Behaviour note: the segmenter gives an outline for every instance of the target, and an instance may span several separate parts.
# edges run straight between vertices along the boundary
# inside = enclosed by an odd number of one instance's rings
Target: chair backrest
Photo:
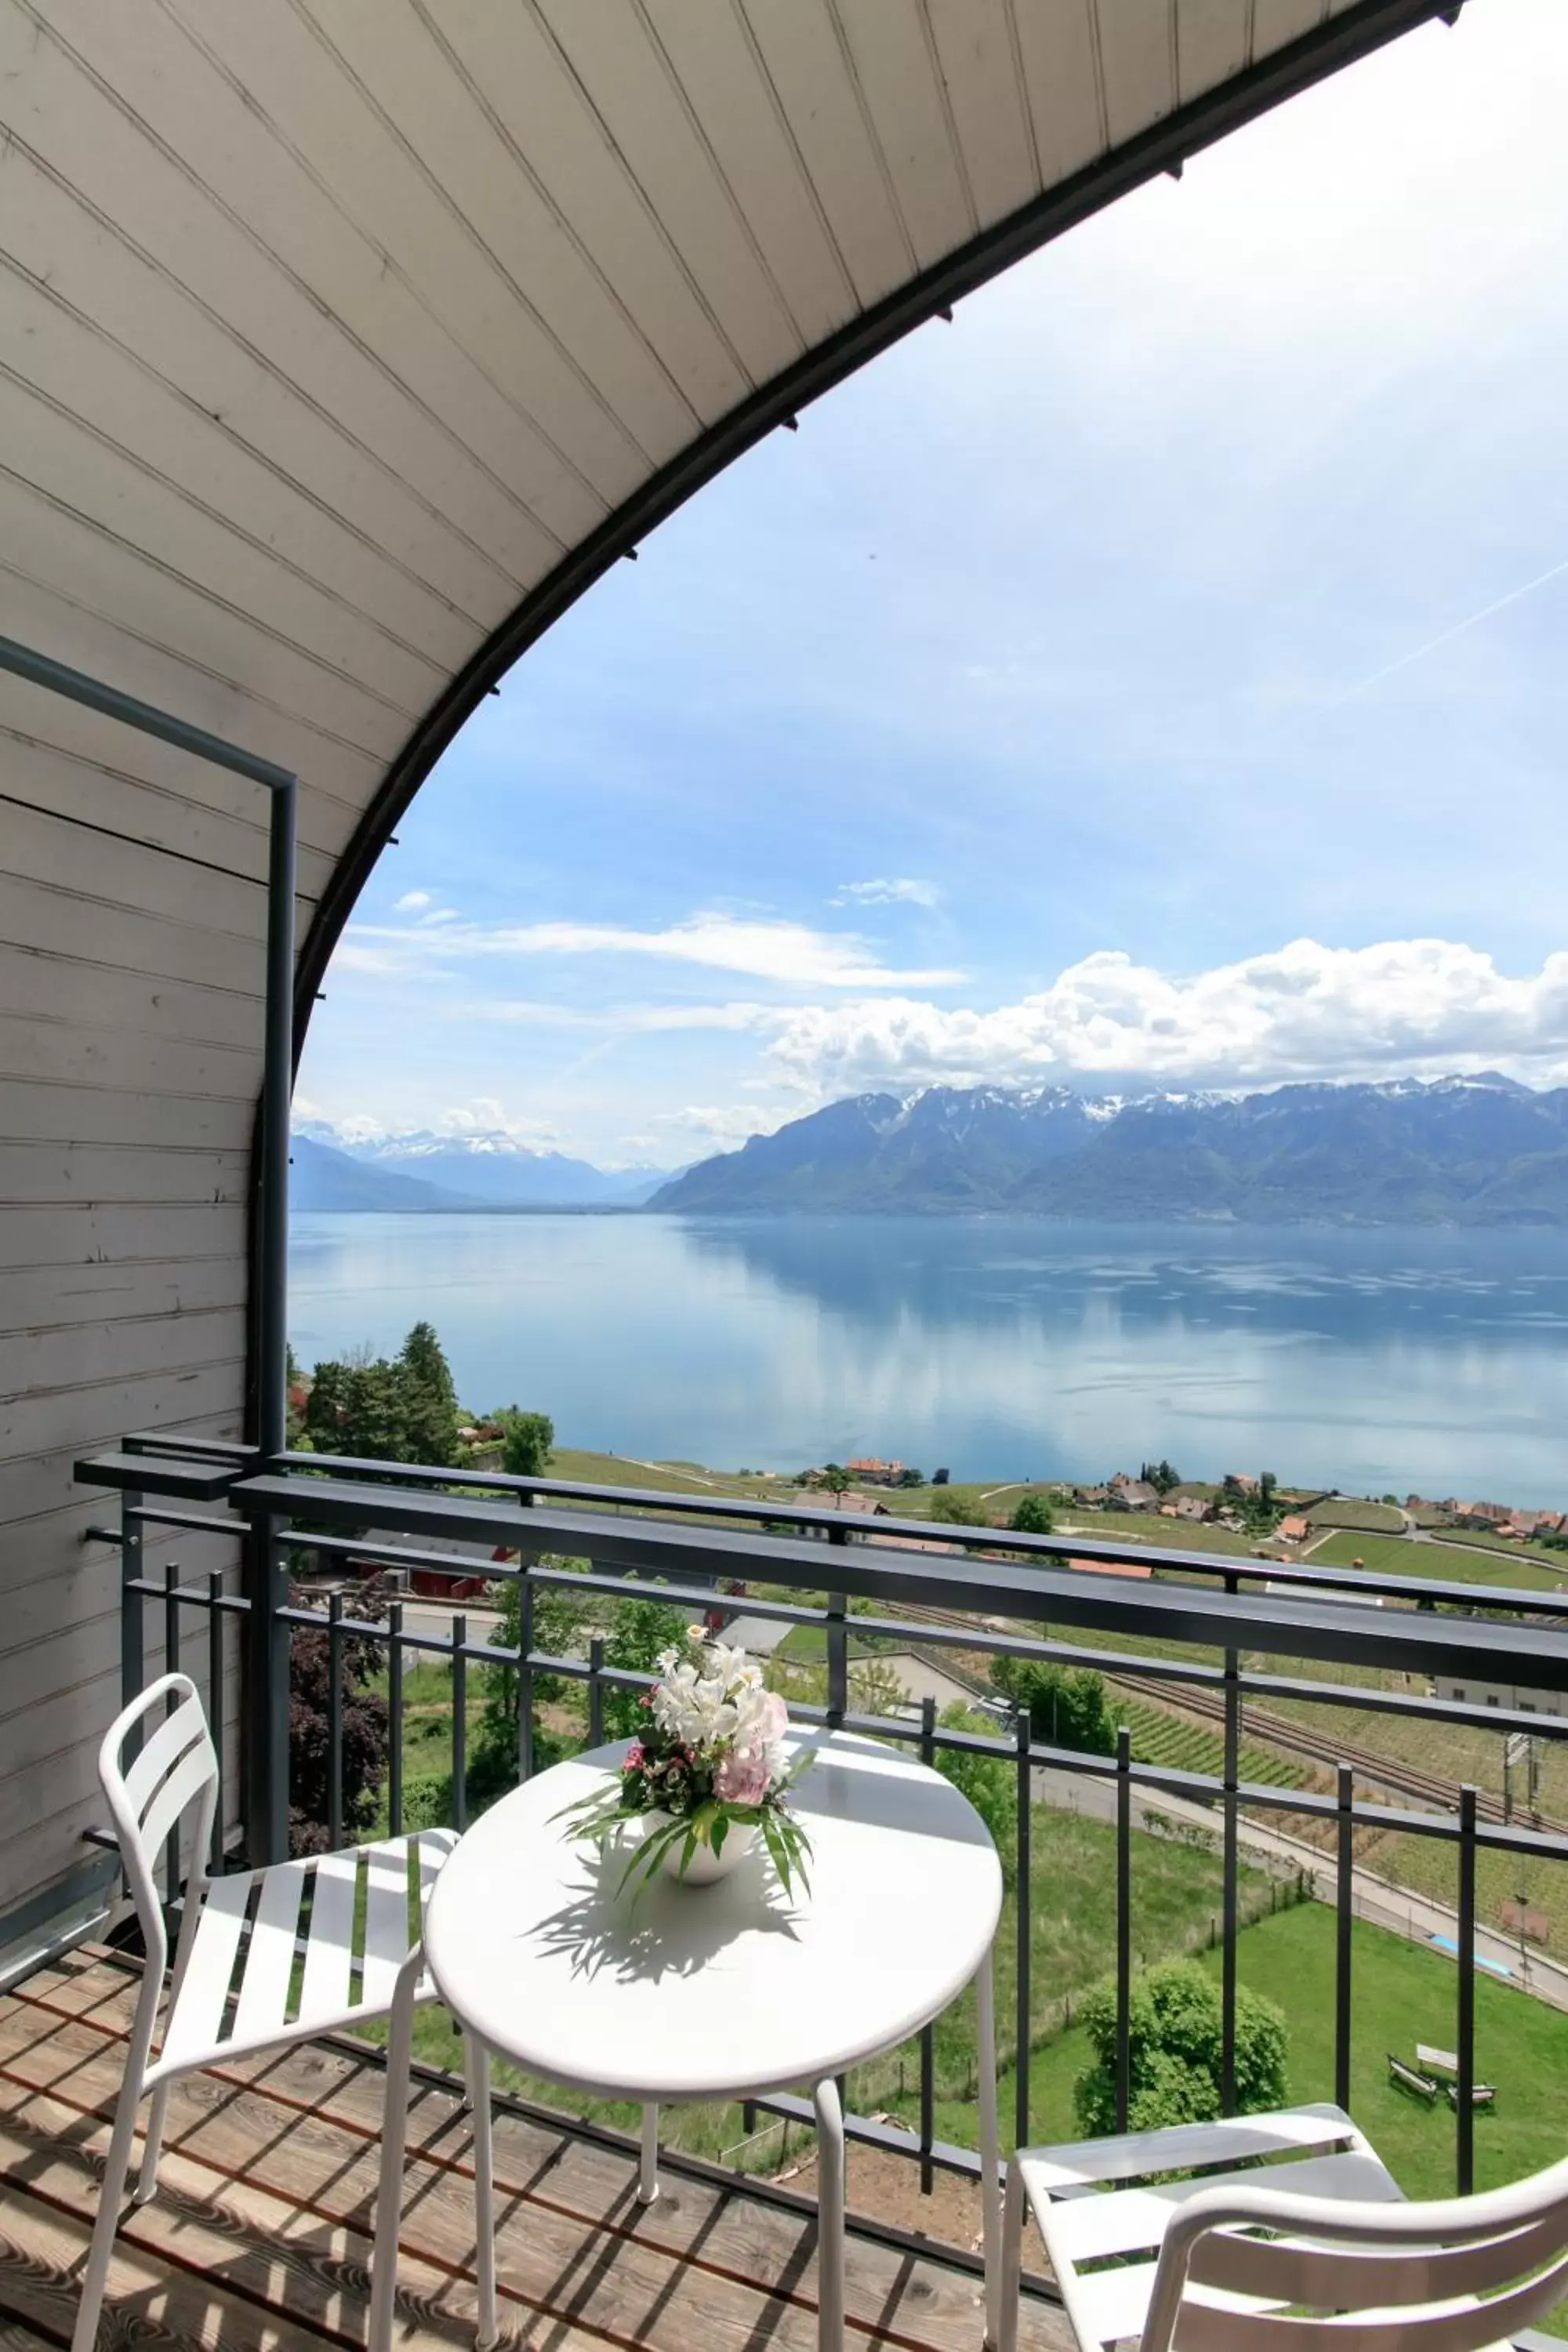
[[[100,1753],[100,1778],[109,1804],[149,1958],[160,1976],[167,1957],[167,1936],[155,1878],[161,1853],[172,1835],[183,1844],[189,1826],[187,1897],[205,1880],[219,1776],[218,1762],[200,1696],[188,1675],[174,1672],[160,1678],[121,1712],[105,1736]],[[132,1734],[140,1729],[144,1737],[137,1753],[126,1763],[122,1754]]]
[[[1322,2352],[1352,2340],[1360,2352],[1484,2352],[1552,2309],[1568,2288],[1568,2160],[1521,2182],[1477,2196],[1421,2204],[1370,2204],[1268,2189],[1266,2172],[1252,2188],[1233,2180],[1187,2198],[1173,2215],[1163,2238],[1141,2352]]]

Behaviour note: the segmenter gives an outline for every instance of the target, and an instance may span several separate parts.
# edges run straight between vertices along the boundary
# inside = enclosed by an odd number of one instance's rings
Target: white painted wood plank
[[[283,2023],[295,1957],[294,1948],[301,1904],[310,1865],[306,1860],[300,1859],[275,1865],[264,1874],[245,1956],[242,1980],[230,2038],[233,2042],[265,2041],[279,2032]]]
[[[239,877],[193,867],[184,860],[131,840],[114,838],[93,827],[65,822],[47,809],[0,803],[6,871],[12,877],[67,887],[75,895],[135,909],[250,946],[265,936],[266,894],[263,887]]]
[[[1095,0],[1015,0],[1015,12],[1043,187],[1053,187],[1104,152],[1109,140],[1095,34]]]
[[[1248,36],[1252,12],[1247,0],[1178,0],[1177,30],[1180,103],[1189,103],[1237,75],[1248,62]]]
[[[336,796],[353,824],[384,771],[384,760],[374,750],[355,747],[320,727],[306,725],[291,711],[203,660],[200,637],[194,646],[173,651],[136,627],[134,612],[123,625],[51,584],[23,577],[0,561],[0,632],[25,644],[47,646],[52,656],[291,770],[324,798]],[[0,559],[9,553],[0,542]]]
[[[0,1139],[0,1204],[50,1204],[63,1198],[108,1202],[143,1203],[160,1208],[183,1202],[200,1204],[244,1200],[248,1174],[247,1155],[243,1152],[163,1151],[153,1149],[101,1147],[76,1150],[55,1144],[11,1144]]]
[[[1038,193],[1039,179],[1020,58],[1015,47],[1012,0],[928,0],[929,19],[979,224],[984,227],[1006,217]]]
[[[6,1087],[6,1128],[16,1142],[79,1146],[174,1148],[230,1153],[248,1151],[255,1122],[255,1102],[197,1095],[161,1096],[142,1091],[14,1082]]]
[[[155,1346],[164,1369],[219,1361],[243,1350],[247,1326],[242,1307],[219,1308],[165,1318],[120,1319],[109,1323],[68,1325],[0,1339],[0,1402],[77,1387],[86,1380],[102,1381],[134,1376],[145,1367],[150,1346]]]
[[[137,549],[105,533],[62,502],[0,470],[0,543],[7,569],[104,621],[129,627],[152,651],[190,661],[249,700],[279,714],[300,731],[301,745],[324,742],[385,763],[405,739],[422,706],[413,700],[400,705],[367,690]],[[303,751],[293,765],[309,767],[310,755]]]
[[[187,2053],[214,2049],[222,2035],[224,2014],[254,1883],[254,1873],[238,1873],[213,1881],[207,1891],[180,1998],[159,2055],[161,2060],[178,2064]]]
[[[253,1055],[259,1089],[261,1049],[261,1013],[258,998],[214,984],[182,982],[153,972],[146,973],[12,946],[0,938],[0,1000],[16,1018],[68,1028],[75,1024],[120,1035],[162,1039]]]
[[[220,446],[253,458],[264,478],[331,519],[362,545],[375,569],[384,569],[393,610],[415,622],[425,596],[439,599],[458,618],[480,625],[516,598],[511,562],[469,534],[440,499],[407,478],[359,432],[359,421],[316,399],[286,373],[287,346],[276,356],[255,353],[203,302],[63,183],[55,182],[22,148],[14,145],[0,159],[10,194],[0,213],[0,253],[12,257],[9,283],[23,277],[46,286],[49,300],[86,325],[94,338],[133,362],[182,417],[194,413],[208,421]],[[549,559],[550,542],[541,534],[533,550],[539,566]]]
[[[1253,60],[1259,61],[1324,23],[1331,11],[1331,0],[1255,0]]]
[[[851,59],[920,266],[929,267],[974,236],[979,222],[956,149],[940,73],[926,40],[920,11],[888,9],[878,0],[839,0],[839,16],[847,36]]]
[[[406,11],[391,37],[382,0],[317,0],[311,13],[367,98],[362,138],[328,77],[289,73],[281,43],[241,0],[219,0],[226,56],[236,56],[229,31],[237,18],[245,33],[243,71],[356,218],[389,245],[423,299],[499,384],[516,386],[552,438],[606,499],[616,499],[689,437],[696,417],[605,279],[591,265],[489,110],[488,85],[471,83],[447,40],[443,16]]]
[[[1095,0],[1110,141],[1113,148],[1142,133],[1173,111],[1176,104],[1174,15],[1177,0]]]
[[[227,430],[221,421],[100,328],[76,314],[50,290],[12,269],[6,273],[7,364],[16,370],[15,383],[90,435],[125,467],[136,466],[216,527],[243,534],[247,544],[279,563],[309,596],[374,633],[384,650],[395,646],[441,672],[460,666],[477,641],[474,621],[382,552]]]
[[[12,125],[25,140],[29,123],[44,161],[255,351],[288,355],[289,380],[328,415],[350,419],[353,433],[505,566],[514,542],[539,552],[541,529],[566,543],[581,523],[582,492],[559,474],[548,451],[333,205],[327,204],[267,126],[163,17],[53,5],[93,70],[85,70],[62,37],[39,39],[16,0],[0,9],[0,75],[10,83]],[[131,108],[144,109],[163,144],[151,142]]]
[[[751,383],[762,383],[800,354],[803,343],[736,207],[690,121],[679,91],[640,24],[616,0],[539,0],[539,13],[675,247]]]
[[[254,1049],[146,1036],[138,1031],[63,1021],[40,1022],[20,1013],[0,1013],[0,1076],[16,1081],[47,1081],[68,1090],[99,1087],[140,1089],[150,1095],[176,1094],[254,1105],[258,1093],[258,1056]]]
[[[160,572],[187,583],[207,602],[265,631],[270,639],[407,717],[429,703],[444,682],[445,667],[424,650],[396,641],[354,609],[277,558],[277,552],[186,497],[176,478],[156,474],[0,369],[0,448],[8,451],[10,469],[57,505],[83,518],[113,544],[124,543],[155,561]]]
[[[245,1204],[239,1201],[190,1204],[127,1205],[81,1200],[67,1205],[58,1203],[9,1209],[0,1223],[0,1265],[43,1269],[95,1264],[123,1265],[152,1259],[168,1263],[184,1258],[231,1259],[244,1255]]]
[[[244,1360],[241,1356],[183,1365],[170,1370],[158,1358],[163,1349],[173,1346],[180,1318],[166,1324],[146,1327],[150,1338],[146,1370],[133,1376],[88,1382],[42,1397],[26,1395],[0,1408],[0,1462],[26,1457],[63,1445],[101,1450],[117,1433],[206,1415],[237,1416],[244,1397]]]
[[[23,881],[0,873],[0,942],[63,961],[68,959],[159,978],[226,989],[252,1007],[251,1019],[258,1021],[264,978],[264,950],[260,940],[251,941],[116,907],[102,899],[35,878]]]
[[[882,298],[914,269],[915,258],[852,79],[844,69],[843,53],[825,0],[736,0],[813,184],[839,255],[863,308]]]
[[[681,0],[648,0],[647,17],[722,176],[804,341],[817,342],[848,320],[858,307],[853,283],[826,230],[823,214],[741,15],[731,5],[696,13]]]
[[[604,279],[695,417],[710,422],[731,408],[745,391],[744,376],[674,247],[537,16],[528,7],[496,9],[489,0],[447,0],[439,16],[439,32],[592,266]]]
[[[251,805],[243,816],[160,784],[147,784],[122,769],[36,739],[20,725],[23,694],[0,697],[0,798],[38,809],[167,851],[264,886],[268,861],[267,811],[258,787],[236,784]],[[305,919],[330,880],[335,860],[322,848],[302,840],[297,843],[298,906]],[[119,749],[125,748],[129,730],[121,728]],[[57,700],[61,712],[78,708]]]
[[[309,1937],[300,1993],[300,2016],[303,2021],[339,2015],[350,2006],[355,1905],[360,1866],[357,1854],[341,1853],[321,1856],[315,1870]]]

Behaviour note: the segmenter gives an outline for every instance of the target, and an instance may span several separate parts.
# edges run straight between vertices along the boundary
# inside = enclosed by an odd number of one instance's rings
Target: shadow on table
[[[574,1974],[595,1976],[608,1969],[619,1980],[658,1981],[664,1978],[695,1975],[742,1936],[759,1933],[795,1937],[797,1910],[774,1876],[761,1848],[752,1851],[727,1879],[706,1886],[689,1885],[659,1875],[642,1887],[621,1885],[630,1853],[614,1843],[600,1852],[582,1854],[582,1878],[564,1903],[529,1931],[526,1939],[545,1953],[570,1960]]]

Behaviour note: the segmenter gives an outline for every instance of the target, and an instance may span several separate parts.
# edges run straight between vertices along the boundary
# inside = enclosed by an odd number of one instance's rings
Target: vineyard
[[[1113,1718],[1131,1730],[1133,1756],[1137,1761],[1222,1779],[1224,1767],[1224,1734],[1189,1717],[1114,1689],[1110,1698]],[[1244,1740],[1239,1751],[1239,1776],[1242,1781],[1285,1788],[1307,1786],[1312,1778],[1310,1768]]]

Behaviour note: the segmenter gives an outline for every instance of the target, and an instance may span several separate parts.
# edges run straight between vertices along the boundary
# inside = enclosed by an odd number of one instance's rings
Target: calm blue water
[[[1350,1490],[1478,1494],[1534,1507],[1568,1505],[1568,1234],[1269,1230],[1052,1223],[1025,1219],[685,1219],[638,1217],[308,1215],[294,1222],[290,1336],[306,1363],[363,1343],[388,1352],[421,1316],[437,1325],[471,1410],[513,1402],[551,1412],[563,1442],[639,1456],[780,1469],[872,1452],[965,1477],[1098,1476],[1164,1454],[1189,1476],[1251,1467]]]

